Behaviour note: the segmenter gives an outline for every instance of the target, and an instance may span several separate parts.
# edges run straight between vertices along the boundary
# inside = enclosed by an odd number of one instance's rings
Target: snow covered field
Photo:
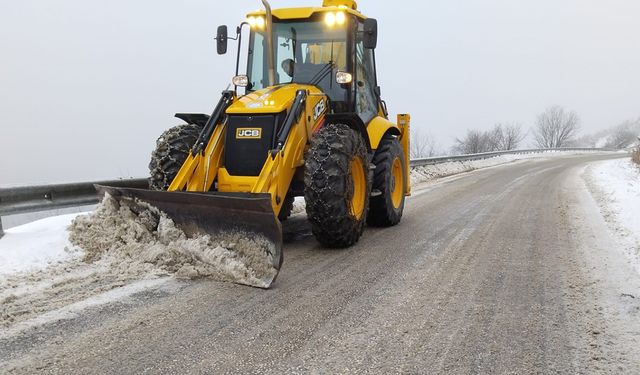
[[[623,248],[627,257],[639,274],[640,272],[640,169],[627,158],[600,162],[587,167],[583,176],[606,221],[609,228],[614,235],[621,248]]]
[[[39,270],[58,263],[80,257],[80,254],[71,250],[66,229],[78,214],[70,214],[39,220],[32,223],[5,230],[6,234],[0,241],[0,278],[13,274]]]

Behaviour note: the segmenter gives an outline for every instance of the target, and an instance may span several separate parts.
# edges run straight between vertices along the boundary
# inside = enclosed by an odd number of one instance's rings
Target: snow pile
[[[609,227],[624,249],[629,260],[640,274],[640,170],[628,159],[616,159],[595,164],[587,168],[583,176]]]
[[[542,157],[546,154],[524,154],[520,155],[505,155],[479,160],[470,161],[450,162],[411,168],[411,184],[418,184],[436,178],[440,178],[471,171],[503,164],[522,159],[537,158]]]
[[[272,256],[264,254],[266,250],[273,254],[273,244],[261,237],[253,235],[253,239],[245,233],[230,233],[214,238],[205,234],[188,239],[184,232],[175,226],[174,222],[156,208],[142,202],[121,205],[107,194],[101,205],[92,213],[75,219],[70,228],[69,241],[83,250],[85,263],[100,260],[109,264],[118,274],[143,276],[152,273],[165,273],[174,274],[179,278],[191,279],[207,277],[222,281],[234,282],[259,287],[268,287],[277,273],[272,264]]]
[[[159,285],[172,276],[185,279],[208,278],[245,284],[263,288],[268,287],[277,272],[272,266],[270,256],[264,256],[263,249],[273,251],[272,244],[259,237],[249,238],[246,234],[234,233],[214,238],[207,236],[189,238],[158,210],[142,203],[121,206],[107,195],[96,211],[88,215],[70,215],[46,219],[19,227],[8,229],[5,237],[0,240],[0,256],[3,261],[0,265],[0,328],[0,336],[48,322],[71,317],[83,308],[117,299],[145,288]]]

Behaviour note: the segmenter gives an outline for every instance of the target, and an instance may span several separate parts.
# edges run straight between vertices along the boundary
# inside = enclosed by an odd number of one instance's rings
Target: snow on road
[[[107,303],[134,293],[143,287],[158,286],[163,280],[156,277],[139,282],[137,275],[126,275],[113,270],[109,263],[101,260],[93,263],[83,262],[84,252],[70,243],[67,229],[80,214],[71,214],[44,219],[6,230],[5,236],[0,241],[0,338],[18,333],[29,328],[63,319],[73,318],[81,309]]]
[[[640,169],[627,158],[600,162],[587,167],[583,176],[592,195],[596,201],[609,228],[637,272],[640,273]]]

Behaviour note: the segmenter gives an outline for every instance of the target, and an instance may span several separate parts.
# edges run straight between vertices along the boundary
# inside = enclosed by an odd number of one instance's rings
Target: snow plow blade
[[[269,262],[275,271],[273,275],[261,279],[264,283],[264,289],[269,288],[275,280],[283,261],[283,255],[282,251],[283,243],[281,225],[273,211],[270,194],[171,192],[129,188],[112,187],[95,185],[96,190],[101,196],[107,193],[120,203],[126,200],[128,204],[134,204],[139,201],[149,204],[157,208],[169,217],[189,237],[197,235],[209,235],[213,237],[227,233],[245,233],[249,239],[263,237],[268,244],[261,249],[265,256],[265,260]]]

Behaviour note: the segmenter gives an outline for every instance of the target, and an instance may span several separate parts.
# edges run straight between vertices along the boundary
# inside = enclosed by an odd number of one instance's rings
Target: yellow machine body
[[[241,97],[235,97],[226,114],[271,114],[280,113],[290,108],[298,90],[306,90],[307,94],[304,111],[290,133],[284,148],[275,154],[265,155],[266,161],[259,176],[233,176],[222,165],[226,127],[224,123],[218,124],[203,153],[189,155],[168,190],[175,191],[206,192],[212,190],[213,183],[217,180],[217,191],[227,193],[233,192],[242,193],[267,193],[271,195],[273,211],[276,215],[279,213],[292,181],[298,170],[304,166],[304,158],[311,136],[324,125],[326,112],[328,108],[327,96],[314,86],[294,84],[290,84],[279,87],[269,87]],[[372,151],[376,150],[382,139],[387,133],[398,136],[403,146],[405,155],[409,155],[409,115],[399,115],[398,125],[379,115],[368,124],[367,131]],[[326,108],[322,113],[315,113],[317,106]],[[409,194],[409,178],[405,185]],[[407,158],[404,166],[409,166]]]

